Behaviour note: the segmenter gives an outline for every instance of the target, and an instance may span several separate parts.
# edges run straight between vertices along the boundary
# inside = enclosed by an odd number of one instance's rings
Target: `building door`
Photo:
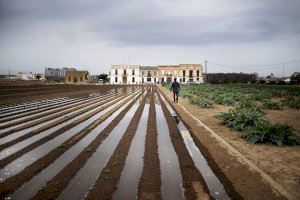
[[[75,75],[73,79],[75,84],[76,82],[77,84],[77,77]]]
[[[172,78],[171,77],[167,77],[167,81],[168,83],[172,82]]]
[[[126,84],[127,82],[127,76],[123,76],[123,84]]]

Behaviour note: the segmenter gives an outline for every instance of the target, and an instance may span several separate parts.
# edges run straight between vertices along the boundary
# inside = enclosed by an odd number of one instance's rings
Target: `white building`
[[[110,83],[113,84],[135,84],[140,83],[140,79],[139,75],[140,71],[139,69],[139,65],[113,65],[111,66],[110,77]]]

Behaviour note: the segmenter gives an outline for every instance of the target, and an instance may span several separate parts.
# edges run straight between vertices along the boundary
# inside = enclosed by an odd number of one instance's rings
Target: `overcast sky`
[[[0,0],[0,73],[9,69],[13,71],[26,71],[43,72],[45,67],[76,67],[80,69],[87,69],[93,74],[108,72],[110,65],[127,63],[145,65],[192,63],[199,63],[204,64],[205,60],[221,64],[230,65],[256,66],[265,65],[300,59],[300,0],[153,0],[135,0],[131,1],[115,0]],[[251,68],[247,67],[239,68],[221,67],[208,63],[208,72],[257,72],[261,75],[272,73],[282,76],[282,65],[271,68],[261,67]],[[285,74],[289,75],[295,71],[300,71],[300,62],[285,65]]]

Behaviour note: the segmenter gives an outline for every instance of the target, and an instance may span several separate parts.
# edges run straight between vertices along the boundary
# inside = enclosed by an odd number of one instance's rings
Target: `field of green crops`
[[[293,132],[293,128],[285,124],[271,124],[266,120],[264,110],[271,110],[295,109],[295,111],[300,109],[300,87],[290,86],[266,85],[240,84],[218,84],[216,85],[182,85],[180,96],[187,99],[190,103],[198,106],[201,108],[212,109],[214,104],[219,104],[233,107],[227,112],[220,113],[217,117],[224,125],[226,125],[232,129],[240,132],[240,136],[249,142],[256,143],[268,143],[280,146],[285,145],[296,145],[298,140]],[[168,89],[171,85],[165,85]]]

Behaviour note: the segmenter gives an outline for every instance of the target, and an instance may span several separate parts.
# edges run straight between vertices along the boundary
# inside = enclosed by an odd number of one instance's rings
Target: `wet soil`
[[[176,122],[172,116],[169,112],[165,104],[162,100],[159,93],[159,95],[158,96],[162,105],[163,112],[165,117],[167,121],[168,127],[170,131],[171,140],[173,144],[174,148],[179,160],[179,164],[182,175],[183,181],[183,187],[185,191],[185,195],[186,199],[197,199],[199,192],[200,191],[201,196],[206,198],[209,199],[209,192],[206,184],[203,178],[197,168],[196,168],[194,163],[187,149],[181,136],[181,134],[176,124]],[[197,192],[195,191],[194,185],[198,185]],[[197,183],[199,184],[194,184]]]
[[[112,114],[114,112],[124,104],[127,102],[125,100],[124,102],[115,107],[100,117],[95,121],[87,127],[81,131],[70,138],[61,145],[60,145],[62,148],[59,147],[53,150],[45,156],[41,158],[32,164],[27,167],[20,173],[16,175],[9,178],[0,184],[0,197],[7,195],[13,191],[22,184],[30,179],[36,174],[49,165],[56,159],[61,155],[84,137],[93,129]]]
[[[138,185],[140,177],[142,173],[144,162],[143,164],[143,160],[145,145],[145,141],[147,130],[146,128],[148,119],[150,104],[150,98],[147,98],[145,106],[134,137],[126,159],[124,168],[121,175],[117,188],[113,195],[113,199],[136,199],[138,191]]]
[[[113,154],[99,176],[93,187],[89,192],[85,198],[86,199],[111,199],[113,194],[116,189],[118,183],[121,176],[121,173],[125,165],[126,158],[128,154],[130,147],[138,126],[146,101],[147,95],[140,104],[124,134]]]
[[[107,105],[103,106],[102,106],[94,111],[86,115],[85,115],[71,123],[50,134],[34,143],[11,155],[5,158],[0,161],[0,166],[1,168],[5,166],[17,158],[23,155],[44,143],[62,134],[68,130],[81,123],[88,119],[97,113],[100,112],[113,104],[118,101],[117,99],[112,101],[107,99],[106,103],[108,103]],[[29,138],[28,134],[27,134],[11,142],[16,144],[16,143],[28,138]],[[41,132],[41,130],[40,130],[29,133],[30,137],[37,134]],[[122,98],[126,98],[124,97],[131,95],[129,94],[122,96]],[[49,128],[53,127],[53,125],[49,125],[48,129]],[[83,114],[84,112],[83,111],[78,114]],[[44,131],[48,128],[43,128]],[[6,144],[1,146],[7,146]]]
[[[54,84],[45,82],[29,81],[22,81],[16,80],[18,81],[6,80],[0,80],[0,106],[12,105],[15,104],[34,101],[63,97],[80,97],[87,96],[94,92],[104,92],[112,89],[124,87],[125,88],[129,86],[111,85],[76,85],[58,84]],[[136,87],[135,85],[132,86]]]
[[[213,137],[210,134],[205,128],[198,124],[196,120],[192,118],[178,105],[173,103],[168,99],[170,104],[180,117],[191,134],[195,143],[200,150],[203,154],[209,165],[214,172],[220,180],[224,187],[228,195],[233,199],[286,199],[274,191],[271,186],[262,179],[261,175],[256,172],[251,170],[247,165],[242,163],[224,147]],[[160,90],[165,94],[164,89]],[[208,112],[206,108],[206,112]]]
[[[91,144],[86,147],[87,151],[83,151],[71,162],[65,167],[51,180],[43,187],[33,199],[52,199],[57,198],[70,182],[70,181],[76,174],[85,164],[89,158],[93,155],[99,146],[102,142],[108,135],[117,125],[122,119],[138,99],[142,95],[140,94],[114,119],[102,132],[102,133],[97,136]]]
[[[149,115],[147,125],[147,131],[145,143],[144,163],[143,170],[138,187],[138,198],[141,199],[153,200],[162,199],[161,192],[161,182],[160,165],[158,153],[157,127],[156,124],[156,116],[154,100],[154,95],[152,91],[150,98],[150,102]]]

